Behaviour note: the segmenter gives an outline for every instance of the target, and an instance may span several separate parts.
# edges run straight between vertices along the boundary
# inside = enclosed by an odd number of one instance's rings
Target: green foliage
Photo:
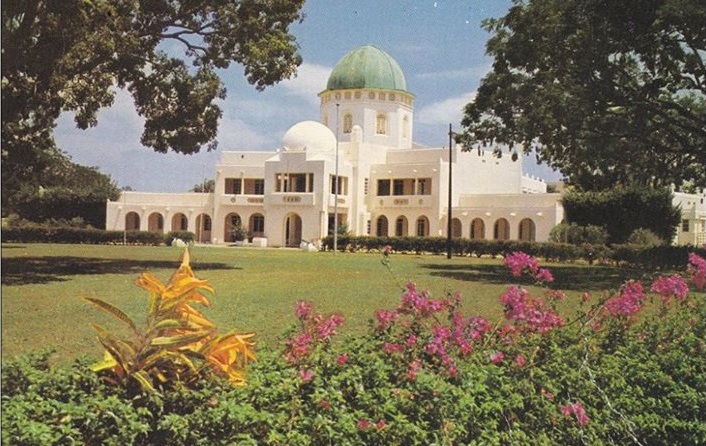
[[[3,242],[26,243],[65,243],[88,244],[121,244],[126,243],[132,245],[161,245],[164,241],[163,235],[157,232],[137,231],[108,231],[100,229],[50,225],[27,222],[11,226],[3,229]]]
[[[96,125],[98,111],[113,104],[115,87],[126,88],[133,96],[137,112],[146,119],[141,143],[160,152],[195,153],[203,146],[214,149],[218,122],[222,112],[216,103],[226,95],[217,72],[235,63],[242,64],[247,80],[260,89],[292,76],[301,59],[290,25],[300,19],[303,1],[251,0],[236,2],[205,1],[184,3],[159,0],[137,3],[127,0],[60,2],[32,2],[10,0],[3,3],[2,16],[3,54],[2,77],[3,126],[2,176],[3,208],[7,204],[6,195],[28,184],[34,190],[58,153],[51,133],[61,112],[73,112],[77,126],[83,129]],[[165,45],[176,45],[184,50],[180,58],[168,56],[163,50]]]
[[[652,231],[648,229],[642,228],[638,228],[631,233],[627,240],[627,244],[633,244],[650,247],[663,245],[665,244],[664,240],[659,237]]]
[[[668,0],[656,2],[621,2],[607,4],[600,0],[531,0],[515,2],[504,17],[486,20],[483,27],[492,34],[485,48],[494,59],[492,71],[482,80],[474,101],[466,106],[461,140],[469,150],[479,144],[521,145],[526,152],[537,150],[539,159],[560,170],[574,184],[586,190],[605,190],[617,184],[652,187],[687,184],[706,185],[706,129],[703,124],[706,113],[706,67],[704,63],[706,6],[703,2]]]
[[[144,272],[136,282],[138,286],[149,292],[144,326],[139,326],[122,310],[103,300],[89,297],[85,299],[126,325],[132,336],[122,338],[96,324],[92,324],[98,334],[98,339],[105,350],[104,360],[90,367],[97,372],[103,372],[109,382],[116,383],[127,389],[132,394],[138,390],[154,392],[182,386],[192,387],[197,386],[205,373],[211,370],[224,375],[236,385],[245,385],[243,368],[248,361],[256,359],[251,349],[254,344],[248,340],[255,334],[238,334],[234,332],[219,335],[213,322],[192,305],[210,306],[210,302],[200,291],[213,291],[206,281],[196,278],[189,264],[189,255],[186,249],[181,264],[168,283],[163,284],[151,274]]]
[[[608,232],[610,243],[625,243],[632,232],[639,228],[649,229],[663,240],[671,242],[680,219],[680,210],[672,205],[672,192],[666,189],[624,188],[615,188],[610,190],[595,192],[583,192],[573,191],[566,194],[563,198],[564,207],[567,221],[583,226],[590,225],[605,226]]]
[[[576,245],[585,244],[603,245],[607,243],[608,238],[608,234],[605,227],[593,225],[580,226],[575,223],[561,223],[550,230],[550,241],[558,243],[567,243]]]
[[[448,365],[427,347],[454,323],[440,311],[403,313],[405,298],[397,309],[400,319],[383,327],[373,322],[368,333],[339,342],[322,342],[312,346],[303,360],[292,363],[278,350],[263,351],[250,370],[248,386],[236,390],[216,377],[191,391],[179,388],[161,395],[149,394],[129,397],[120,388],[109,386],[89,370],[85,359],[65,368],[51,368],[49,351],[5,362],[2,368],[2,441],[7,444],[168,445],[267,445],[388,444],[392,445],[617,444],[703,444],[706,440],[706,306],[702,292],[668,304],[636,321],[605,316],[603,298],[593,298],[564,325],[544,333],[514,332],[508,328],[526,330],[511,317],[493,324],[477,337],[469,336],[473,347],[465,354],[448,349],[457,372],[449,373]],[[576,414],[562,411],[571,403],[579,404],[587,416],[583,423]],[[410,362],[419,361],[415,376],[410,375]],[[495,362],[490,355],[502,350],[504,358]],[[448,297],[450,304],[451,316],[459,310]],[[292,337],[307,330],[291,328]],[[403,349],[389,349],[391,345],[406,344]],[[416,294],[430,302],[432,296]],[[312,374],[303,378],[304,369]]]
[[[179,239],[188,244],[193,243],[195,239],[195,233],[188,231],[171,231],[164,237],[164,241],[167,246],[171,246],[174,239]]]

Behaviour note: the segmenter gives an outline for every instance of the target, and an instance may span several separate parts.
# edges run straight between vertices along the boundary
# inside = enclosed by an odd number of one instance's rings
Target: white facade
[[[547,241],[552,227],[561,222],[564,216],[559,194],[548,194],[544,181],[522,175],[522,158],[505,153],[500,158],[490,150],[462,151],[460,147],[421,147],[413,143],[412,134],[414,96],[407,91],[403,73],[391,57],[375,47],[361,47],[346,55],[333,71],[326,89],[320,93],[321,122],[303,121],[290,128],[283,137],[281,147],[272,151],[225,151],[216,165],[214,193],[153,193],[123,192],[119,200],[107,203],[107,229],[162,231],[188,230],[195,233],[198,242],[222,244],[233,243],[232,227],[239,224],[246,228],[253,239],[260,246],[299,246],[303,240],[316,244],[333,230],[335,210],[339,223],[356,235],[401,236],[446,236],[449,196],[451,190],[452,236],[482,239]],[[702,204],[694,210],[697,222],[685,232],[704,232],[704,209]],[[679,242],[687,240],[689,234],[679,235]],[[449,169],[453,181],[449,188]]]

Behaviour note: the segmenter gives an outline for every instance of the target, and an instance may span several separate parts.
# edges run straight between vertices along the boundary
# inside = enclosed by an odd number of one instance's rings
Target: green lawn
[[[376,309],[396,307],[403,284],[411,280],[434,297],[441,297],[450,292],[461,292],[464,313],[481,315],[496,320],[503,316],[497,299],[508,283],[516,282],[497,259],[454,258],[449,260],[442,256],[392,255],[392,274],[381,264],[381,254],[352,253],[309,253],[298,250],[207,247],[193,247],[191,251],[192,266],[197,276],[208,280],[215,289],[211,308],[204,311],[223,330],[255,331],[260,345],[277,345],[286,328],[295,322],[293,310],[296,301],[304,299],[313,301],[317,310],[326,313],[337,312],[347,316],[343,333],[362,332]],[[3,245],[2,249],[2,357],[6,358],[50,346],[56,348],[59,362],[65,362],[84,354],[96,357],[102,354],[89,323],[96,322],[115,330],[121,325],[80,298],[86,296],[102,298],[118,306],[137,321],[143,320],[147,293],[133,284],[142,271],[149,271],[165,282],[178,265],[182,249],[167,247],[69,245]],[[563,304],[569,312],[578,303],[581,292],[615,288],[627,278],[638,278],[640,272],[608,267],[588,267],[584,265],[548,265],[557,279],[554,287],[566,291],[569,297]]]

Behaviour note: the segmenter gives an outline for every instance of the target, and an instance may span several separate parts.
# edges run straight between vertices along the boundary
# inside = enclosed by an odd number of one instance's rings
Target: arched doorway
[[[388,219],[383,215],[378,217],[376,224],[376,235],[379,237],[384,237],[388,236]]]
[[[476,218],[471,222],[471,227],[470,238],[473,240],[480,240],[485,239],[485,227],[484,222],[481,218]]]
[[[462,224],[459,218],[453,218],[451,221],[451,230],[452,238],[461,238],[462,236]]]
[[[409,235],[408,234],[408,222],[406,217],[404,216],[400,216],[396,219],[395,228],[395,236],[401,237]]]
[[[249,230],[250,234],[254,237],[265,237],[265,218],[261,213],[256,213],[251,215],[249,221]]]
[[[185,214],[181,213],[177,213],[172,217],[171,224],[171,231],[188,231],[188,219]]]
[[[211,217],[206,214],[199,214],[196,218],[196,240],[201,243],[205,243],[210,241],[211,237]]]
[[[148,220],[148,231],[157,232],[163,232],[164,228],[164,219],[162,215],[158,212],[154,212],[149,215]]]
[[[509,240],[509,231],[510,227],[508,222],[505,218],[501,218],[495,221],[494,228],[494,240]]]
[[[528,218],[524,218],[526,219],[521,220],[519,224],[518,230],[519,234],[519,240],[524,241],[536,241],[536,226],[532,219]]]
[[[128,212],[125,217],[125,229],[129,231],[140,231],[140,219],[139,215],[135,212]]]
[[[242,228],[242,220],[239,214],[235,213],[230,213],[225,216],[224,227],[224,232],[223,237],[224,241],[229,242],[241,241],[245,239],[238,235],[238,228]]]
[[[416,221],[416,235],[420,237],[425,237],[429,235],[429,221],[427,217],[425,216],[420,216]]]
[[[300,216],[296,214],[292,213],[287,216],[285,220],[285,245],[288,247],[297,247],[301,244],[302,238],[302,221]]]

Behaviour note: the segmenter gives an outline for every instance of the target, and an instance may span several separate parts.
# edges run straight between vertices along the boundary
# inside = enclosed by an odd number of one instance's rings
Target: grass
[[[208,280],[217,292],[212,299],[212,307],[204,311],[224,331],[233,327],[243,332],[255,331],[260,345],[277,346],[288,327],[296,322],[293,314],[294,302],[305,299],[314,302],[315,309],[324,313],[341,313],[347,317],[343,335],[365,330],[376,309],[397,307],[404,283],[411,281],[438,298],[454,292],[461,292],[464,313],[482,315],[494,321],[503,316],[498,298],[508,284],[516,282],[497,259],[446,258],[441,256],[392,255],[392,274],[381,262],[381,254],[355,253],[311,253],[298,250],[207,247],[194,247],[191,251],[192,266],[197,276]],[[102,354],[90,322],[98,323],[112,330],[122,328],[119,324],[86,302],[81,297],[98,297],[116,305],[137,321],[142,321],[145,312],[146,292],[134,285],[134,279],[147,270],[165,282],[179,264],[180,249],[164,247],[29,244],[2,246],[2,357],[6,358],[48,347],[57,349],[57,362],[65,363],[83,355],[98,357]],[[556,279],[556,288],[566,291],[569,297],[563,304],[569,311],[577,306],[581,292],[615,288],[628,278],[640,278],[642,272],[620,268],[549,264]]]

